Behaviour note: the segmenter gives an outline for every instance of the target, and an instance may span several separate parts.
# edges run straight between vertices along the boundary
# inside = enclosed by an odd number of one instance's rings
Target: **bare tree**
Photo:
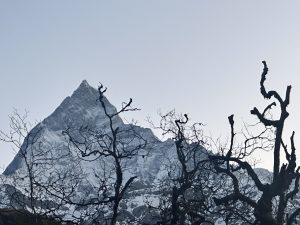
[[[6,190],[5,200],[1,203],[3,207],[15,210],[18,214],[23,214],[23,217],[29,217],[32,224],[41,224],[41,218],[45,218],[49,217],[54,218],[58,221],[63,221],[63,213],[64,201],[49,195],[48,189],[54,188],[62,190],[67,178],[72,177],[73,170],[62,170],[55,167],[58,161],[67,158],[69,154],[63,153],[58,155],[54,155],[55,144],[51,145],[44,140],[43,135],[43,127],[38,125],[31,129],[31,125],[27,121],[27,113],[22,116],[17,112],[8,117],[10,118],[10,126],[11,130],[8,134],[0,130],[0,140],[11,144],[17,152],[18,163],[19,168],[12,173],[7,173],[2,178],[2,182]],[[51,175],[48,171],[52,171]],[[65,188],[67,190],[71,188]]]
[[[294,131],[290,138],[290,150],[284,142],[283,137],[283,130],[286,120],[289,115],[287,108],[290,102],[290,96],[291,86],[287,87],[284,100],[275,90],[266,91],[264,83],[268,72],[267,63],[263,61],[264,68],[261,76],[260,89],[262,96],[266,99],[274,98],[277,102],[272,102],[261,112],[255,107],[251,110],[251,114],[256,116],[261,124],[265,127],[264,131],[256,136],[246,139],[243,146],[235,146],[234,116],[232,115],[228,118],[231,129],[231,136],[230,145],[227,151],[223,149],[218,155],[212,155],[209,157],[214,165],[215,169],[217,173],[226,175],[232,182],[233,189],[231,193],[222,197],[215,197],[216,204],[224,206],[238,204],[245,204],[252,209],[254,218],[251,224],[264,225],[288,225],[297,224],[296,219],[300,212],[298,204],[294,205],[293,200],[299,191],[299,168],[296,163],[296,151],[294,141]],[[269,182],[263,181],[257,172],[247,160],[247,156],[252,154],[254,150],[263,149],[261,140],[268,141],[267,148],[272,147],[273,155],[273,170],[272,178]],[[256,189],[259,194],[255,196],[250,196],[236,175],[241,171],[245,171],[247,175],[251,180]],[[279,104],[280,113],[278,119],[269,118],[268,113],[275,104]],[[274,131],[274,138],[271,139],[264,136],[265,132],[270,129]],[[285,155],[286,163],[280,163],[280,154]],[[251,151],[247,151],[250,147]]]
[[[217,185],[213,186],[213,176],[208,157],[209,152],[205,148],[206,142],[203,133],[201,123],[190,124],[187,114],[181,115],[176,115],[175,111],[171,111],[166,114],[161,116],[160,124],[157,128],[161,130],[164,136],[171,137],[174,141],[174,152],[167,156],[167,163],[165,166],[168,174],[162,178],[159,185],[160,193],[160,203],[157,207],[150,206],[160,213],[160,224],[178,224],[182,225],[187,224],[199,225],[203,223],[212,224],[212,204],[210,196],[216,189]]]
[[[93,171],[98,182],[94,188],[96,191],[96,198],[90,199],[86,199],[80,202],[74,203],[80,206],[92,206],[98,214],[93,220],[94,224],[99,223],[104,224],[103,220],[112,225],[115,225],[118,219],[120,202],[124,199],[130,187],[130,186],[137,177],[135,175],[128,178],[124,178],[124,173],[126,170],[126,165],[130,159],[138,156],[140,150],[146,147],[146,140],[141,137],[135,130],[134,125],[126,124],[121,125],[117,123],[120,114],[130,111],[135,111],[139,109],[131,107],[132,102],[131,98],[127,103],[123,103],[121,109],[116,111],[111,111],[107,106],[106,100],[104,96],[105,90],[102,85],[98,87],[99,96],[98,100],[108,122],[108,126],[106,128],[98,129],[94,127],[84,126],[77,128],[69,128],[63,133],[68,136],[71,145],[79,152],[82,159],[90,162],[97,161],[102,164],[102,172]],[[99,219],[100,211],[103,215],[107,207],[111,209],[112,214]]]

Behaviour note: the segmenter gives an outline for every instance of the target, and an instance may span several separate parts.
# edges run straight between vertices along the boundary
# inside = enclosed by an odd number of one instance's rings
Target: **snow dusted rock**
[[[33,128],[32,132],[40,130],[40,138],[45,143],[44,148],[52,146],[53,150],[52,154],[58,156],[67,146],[66,138],[61,134],[69,127],[79,128],[86,125],[92,129],[108,129],[109,121],[105,115],[102,107],[97,100],[99,96],[98,90],[92,87],[84,80],[71,96],[64,99],[60,106],[48,117],[41,122],[37,126]],[[150,129],[124,123],[121,118],[118,116],[114,118],[114,125],[120,127],[133,126],[135,131],[149,143],[146,150],[144,148],[144,155],[149,153],[149,157],[136,157],[129,162],[129,171],[143,180],[151,182],[160,172],[160,160],[165,153],[171,147],[170,142],[165,143],[156,138]],[[11,175],[24,166],[24,159],[19,152],[8,166],[4,172],[4,175]],[[116,112],[116,108],[105,98],[104,99],[108,112],[111,114]],[[83,162],[82,168],[91,167],[83,164],[90,164],[92,163]],[[25,142],[22,147],[25,148]]]
[[[76,173],[83,177],[84,182],[77,187],[78,195],[92,195],[91,187],[96,186],[98,181],[95,177],[94,171],[101,173],[104,164],[114,170],[114,165],[109,157],[98,159],[92,162],[78,159],[79,152],[68,144],[68,138],[62,133],[67,129],[71,127],[78,130],[81,127],[88,127],[94,130],[109,130],[109,121],[104,112],[103,108],[98,100],[99,96],[98,90],[90,86],[87,81],[83,81],[71,96],[67,97],[63,101],[52,114],[34,127],[30,133],[38,133],[37,141],[32,141],[32,135],[27,136],[21,148],[13,160],[6,169],[3,174],[7,177],[7,184],[13,186],[27,186],[26,180],[18,180],[18,184],[14,183],[13,177],[21,176],[25,177],[28,172],[24,158],[21,153],[25,151],[29,158],[30,154],[38,156],[37,160],[48,157],[55,157],[54,165],[40,166],[35,169],[36,179],[43,183],[53,179],[53,175],[58,171],[66,171],[67,177],[64,184],[68,187],[68,177],[72,177]],[[124,181],[133,176],[138,176],[132,186],[132,192],[128,196],[130,199],[126,210],[124,209],[123,215],[129,218],[134,209],[134,214],[138,215],[142,214],[141,209],[145,208],[145,201],[151,197],[157,203],[157,198],[147,194],[153,183],[158,182],[161,177],[166,175],[165,166],[167,158],[174,158],[175,150],[174,142],[170,140],[163,142],[158,139],[149,128],[145,128],[130,124],[125,124],[119,116],[115,116],[113,122],[114,126],[126,130],[128,127],[145,140],[147,144],[145,148],[141,150],[139,154],[124,163],[126,169],[124,175]],[[107,110],[110,114],[116,113],[117,109],[105,98],[104,99]],[[122,139],[131,139],[132,133],[128,132],[121,136]],[[139,144],[132,141],[131,145]],[[22,192],[26,195],[25,188]],[[133,147],[128,144],[128,148]]]

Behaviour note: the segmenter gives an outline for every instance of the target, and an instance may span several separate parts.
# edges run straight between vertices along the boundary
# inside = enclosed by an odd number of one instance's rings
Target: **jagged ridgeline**
[[[130,178],[134,178],[129,187],[119,197],[117,223],[138,224],[156,224],[160,219],[158,207],[163,207],[159,204],[163,194],[168,199],[168,191],[166,187],[172,183],[162,183],[163,178],[176,173],[178,164],[177,160],[175,143],[170,139],[163,141],[159,140],[150,129],[123,122],[116,108],[103,95],[102,102],[99,101],[99,90],[92,87],[84,80],[71,96],[65,98],[53,113],[29,131],[19,151],[4,172],[2,178],[4,184],[2,188],[2,208],[14,209],[18,214],[24,212],[32,214],[35,222],[42,216],[80,224],[103,224],[110,223],[114,206],[117,174],[115,173],[116,165],[114,158],[108,151],[115,144],[118,148],[122,172],[122,181],[120,193]],[[118,130],[115,141],[110,129]],[[108,115],[114,115],[110,121]]]
[[[70,150],[66,138],[63,134],[63,132],[70,128],[75,130],[83,127],[87,127],[94,130],[107,130],[109,125],[108,119],[105,115],[102,107],[98,100],[99,96],[98,90],[90,86],[86,80],[84,80],[71,96],[66,97],[63,101],[52,114],[32,129],[31,133],[38,133],[39,139],[36,144],[40,144],[41,140],[43,143],[43,148],[51,148],[52,156],[59,156],[62,152]],[[152,157],[147,157],[147,162],[138,158],[134,159],[129,167],[129,173],[132,172],[139,175],[145,182],[151,183],[160,169],[160,165],[157,163],[165,150],[157,150],[160,149],[165,149],[170,147],[170,145],[163,143],[156,137],[150,129],[132,125],[130,124],[125,124],[119,116],[115,116],[113,122],[115,127],[132,127],[142,138],[146,139],[149,144],[148,148],[156,149],[152,153]],[[4,175],[9,175],[13,174],[19,169],[24,167],[24,158],[19,152],[5,170]],[[117,109],[104,97],[105,104],[109,113],[112,114],[117,112]],[[22,148],[26,148],[28,143],[30,144],[34,141],[28,139],[32,138],[33,134],[24,140]],[[91,167],[90,163],[81,161],[82,167],[86,169]],[[76,156],[78,152],[74,148],[72,153]],[[92,168],[97,168],[99,164],[95,163]],[[32,146],[30,148],[36,148],[36,146]]]

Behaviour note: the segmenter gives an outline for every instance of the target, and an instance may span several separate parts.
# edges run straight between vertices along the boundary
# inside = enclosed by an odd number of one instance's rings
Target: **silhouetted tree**
[[[287,87],[284,100],[275,90],[267,91],[265,88],[265,82],[268,71],[267,64],[263,61],[264,68],[261,76],[260,89],[262,96],[266,99],[274,98],[277,102],[273,102],[266,107],[262,112],[255,107],[251,110],[251,114],[256,116],[261,124],[266,128],[258,135],[246,139],[243,146],[235,146],[234,118],[232,114],[228,119],[231,129],[231,138],[228,150],[223,149],[216,155],[212,155],[209,157],[213,164],[217,173],[226,175],[231,180],[233,188],[231,193],[222,197],[215,197],[215,203],[220,206],[237,205],[246,205],[252,209],[254,218],[251,224],[264,225],[287,225],[298,224],[296,217],[300,214],[299,204],[293,201],[299,191],[299,168],[296,163],[296,151],[294,141],[294,131],[290,138],[290,150],[283,141],[283,130],[286,120],[289,115],[287,108],[290,102],[290,96],[291,86]],[[248,155],[252,154],[255,149],[264,149],[267,140],[267,149],[272,148],[273,154],[273,172],[271,181],[263,181],[252,165],[246,160]],[[251,179],[254,186],[259,194],[252,196],[248,193],[245,184],[236,174],[243,171]],[[267,114],[275,104],[279,104],[280,113],[278,119],[274,119]],[[274,131],[274,139],[264,135],[270,130]],[[280,163],[280,154],[285,155],[286,163]]]
[[[114,111],[108,109],[104,93],[108,90],[101,85],[98,89],[99,95],[98,101],[103,109],[106,119],[108,122],[108,127],[100,129],[83,126],[78,129],[76,128],[68,128],[64,133],[69,139],[72,146],[79,151],[81,159],[90,162],[97,160],[102,163],[102,171],[93,171],[98,182],[94,188],[97,193],[97,197],[92,199],[86,199],[81,202],[72,202],[80,206],[90,206],[96,210],[95,217],[92,218],[94,224],[102,224],[105,222],[114,225],[116,224],[118,219],[120,202],[124,199],[130,187],[130,186],[137,177],[135,175],[124,179],[124,173],[126,169],[126,165],[131,158],[137,157],[140,150],[146,147],[146,142],[135,130],[134,125],[128,124],[119,124],[117,119],[119,115],[125,112],[139,110],[131,106],[132,102],[131,98],[127,103],[123,103],[120,110]],[[108,215],[98,216],[101,214],[105,214],[106,208],[108,208],[112,215]],[[110,162],[113,166],[111,168]]]
[[[215,175],[211,173],[211,167],[208,158],[208,152],[205,147],[206,143],[200,123],[190,124],[187,114],[182,115],[176,115],[175,111],[171,111],[166,114],[161,116],[160,124],[157,128],[163,132],[163,135],[170,137],[174,140],[174,151],[172,151],[165,157],[167,158],[165,167],[167,174],[161,178],[158,185],[160,192],[160,202],[158,206],[149,205],[160,214],[160,224],[178,224],[182,225],[187,224],[199,225],[203,223],[210,224],[214,224],[211,213],[213,204],[210,197],[216,190],[219,185],[213,184]]]
[[[16,149],[19,166],[13,173],[9,173],[2,177],[2,182],[6,195],[1,204],[3,208],[8,208],[9,215],[24,215],[19,218],[25,218],[30,219],[33,225],[41,224],[41,219],[53,218],[59,221],[64,221],[63,214],[63,210],[65,202],[62,199],[50,194],[49,189],[64,190],[66,198],[70,194],[74,194],[73,187],[65,187],[65,182],[73,176],[74,170],[65,170],[61,167],[56,169],[57,162],[68,158],[68,153],[62,153],[58,155],[54,155],[55,143],[48,143],[43,137],[43,126],[36,126],[32,129],[30,124],[27,121],[27,113],[21,116],[18,112],[13,112],[15,113],[9,116],[11,129],[8,134],[0,130],[0,140],[11,144]],[[48,173],[49,169],[53,171],[53,174]],[[77,173],[75,178],[78,178]]]

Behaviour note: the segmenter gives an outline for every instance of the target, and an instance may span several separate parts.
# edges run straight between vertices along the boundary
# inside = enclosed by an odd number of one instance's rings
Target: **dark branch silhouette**
[[[232,180],[233,192],[225,197],[215,198],[215,204],[220,205],[234,204],[237,202],[243,202],[250,206],[253,210],[255,219],[253,224],[262,225],[270,225],[297,224],[296,219],[300,212],[298,206],[294,207],[294,211],[290,211],[291,204],[289,204],[299,191],[299,167],[296,166],[296,157],[294,141],[294,131],[291,136],[290,141],[290,151],[282,138],[285,121],[289,114],[287,110],[290,100],[290,96],[291,86],[287,86],[286,93],[284,100],[275,90],[267,91],[265,87],[265,83],[268,70],[267,63],[263,61],[264,68],[261,76],[260,87],[262,96],[267,99],[275,98],[278,102],[280,107],[280,114],[279,119],[274,119],[267,118],[266,113],[277,103],[273,102],[266,107],[262,113],[255,107],[251,111],[266,128],[271,126],[275,131],[275,135],[273,147],[273,180],[269,183],[263,183],[252,166],[247,162],[245,156],[238,155],[238,157],[232,154],[234,137],[233,127],[234,123],[233,116],[228,117],[231,128],[231,141],[230,146],[226,154],[216,155],[212,155],[209,157],[214,165],[216,172],[220,174],[225,174]],[[246,191],[238,179],[235,172],[240,170],[245,170],[247,174],[252,180],[261,196],[257,199],[242,193]],[[287,162],[280,165],[280,157],[281,149],[283,149]],[[252,141],[256,139],[262,139],[263,131],[259,136],[251,137]],[[279,200],[277,205],[275,205],[275,199]],[[247,143],[250,139],[248,139],[244,142]]]

